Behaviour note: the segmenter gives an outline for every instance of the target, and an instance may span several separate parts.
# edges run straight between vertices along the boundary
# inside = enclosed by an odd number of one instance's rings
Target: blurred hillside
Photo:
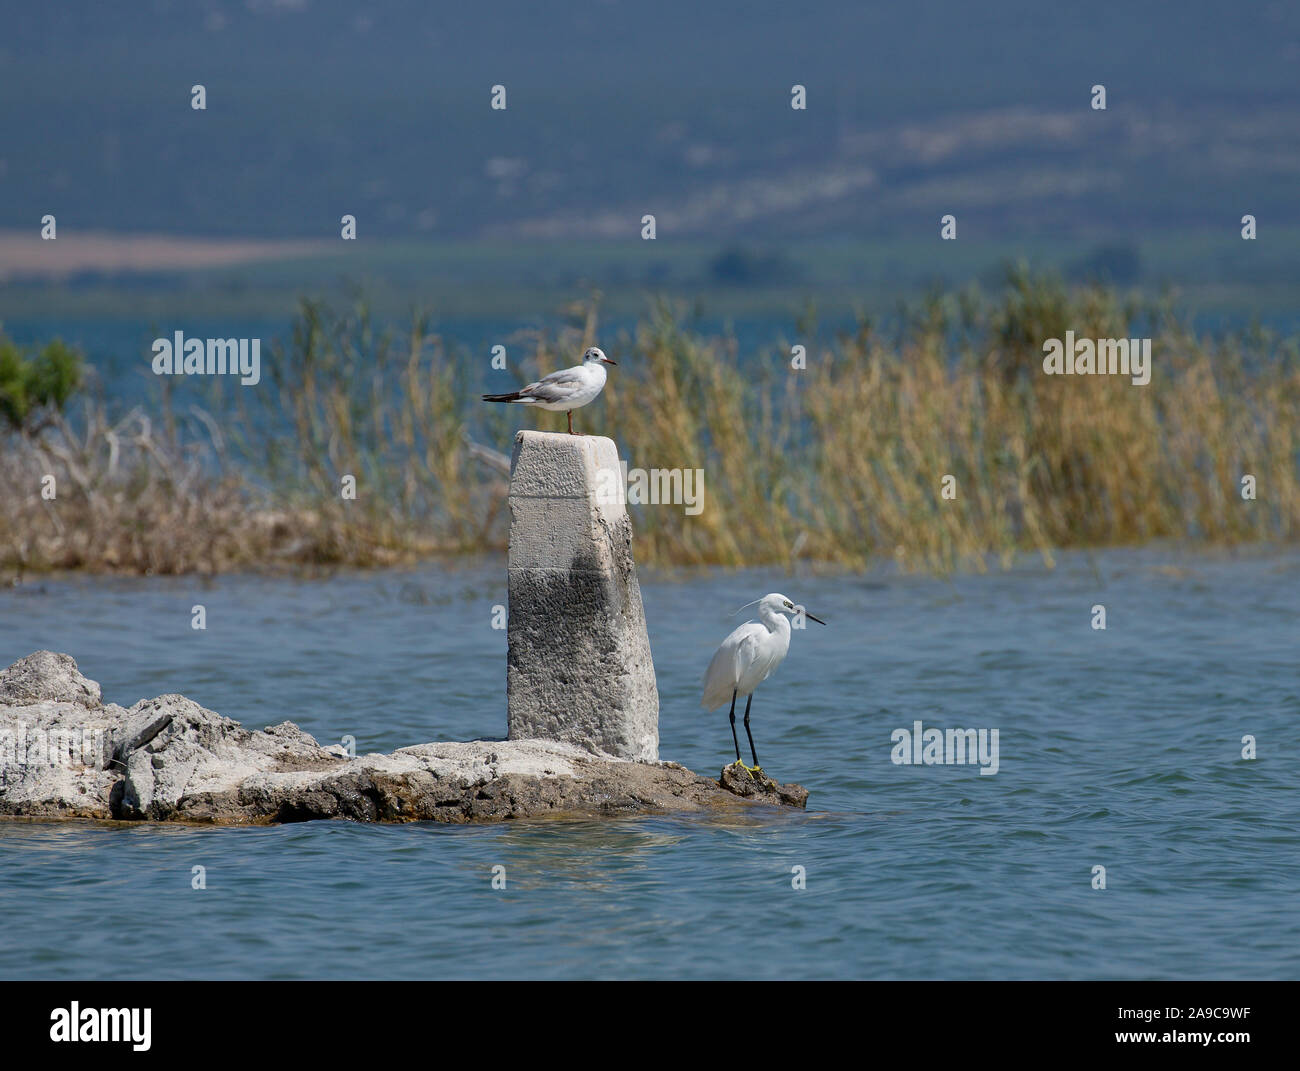
[[[929,236],[945,211],[958,214],[965,238],[1032,234],[1105,236],[1230,225],[1248,210],[1273,226],[1300,224],[1300,80],[1300,9],[1281,3],[1100,3],[1069,10],[1024,2],[972,5],[956,0],[901,5],[628,3],[446,5],[265,0],[105,5],[82,1],[54,5],[0,3],[0,228],[33,228],[47,211],[66,229],[278,238],[336,237],[342,213],[358,215],[362,237],[605,239],[637,236],[642,213],[656,213],[661,237],[707,239]],[[1108,111],[1090,110],[1089,88],[1107,85]],[[490,86],[507,86],[508,109],[489,109]],[[193,83],[207,86],[207,111],[189,108]],[[795,82],[809,90],[806,112],[788,106]]]

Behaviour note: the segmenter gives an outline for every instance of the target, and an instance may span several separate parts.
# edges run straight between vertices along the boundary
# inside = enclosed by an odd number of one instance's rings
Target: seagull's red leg
[[[576,434],[573,429],[572,422],[572,410],[567,410],[568,424],[568,433],[572,435]]]

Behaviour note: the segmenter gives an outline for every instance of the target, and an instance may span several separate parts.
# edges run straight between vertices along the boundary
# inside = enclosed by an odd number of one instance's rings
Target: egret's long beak
[[[809,613],[805,610],[804,612],[806,617],[822,625],[826,625],[826,622]]]
[[[605,357],[600,358],[601,362],[611,365],[617,366],[617,363]]]

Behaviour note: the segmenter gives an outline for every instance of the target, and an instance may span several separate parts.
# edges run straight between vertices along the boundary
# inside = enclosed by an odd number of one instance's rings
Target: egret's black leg
[[[739,749],[738,740],[735,727],[735,711],[736,691],[733,689],[733,697],[731,705],[730,716],[731,728],[733,735],[733,742],[735,747],[737,762],[742,761]]]
[[[750,746],[755,769],[760,766],[757,758],[752,737],[750,730],[750,705],[752,702],[752,692],[747,701],[743,720]]]

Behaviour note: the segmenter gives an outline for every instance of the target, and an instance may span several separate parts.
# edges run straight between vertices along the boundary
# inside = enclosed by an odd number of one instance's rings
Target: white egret
[[[599,347],[591,347],[585,351],[582,364],[554,372],[514,392],[482,396],[485,401],[509,403],[517,402],[551,411],[564,411],[568,414],[568,434],[575,434],[572,422],[572,410],[587,405],[598,396],[606,382],[607,373],[603,365],[617,365],[614,361],[608,359]]]
[[[785,614],[800,613],[824,626],[824,621],[803,610],[782,594],[772,593],[757,601],[760,622],[749,621],[735,629],[717,649],[705,674],[702,707],[711,711],[726,703],[729,696],[731,703],[730,718],[737,763],[743,766],[735,726],[735,703],[738,696],[747,697],[743,721],[749,740],[754,766],[745,769],[760,770],[750,728],[750,710],[753,692],[759,684],[772,674],[786,656],[790,645],[791,625]]]

